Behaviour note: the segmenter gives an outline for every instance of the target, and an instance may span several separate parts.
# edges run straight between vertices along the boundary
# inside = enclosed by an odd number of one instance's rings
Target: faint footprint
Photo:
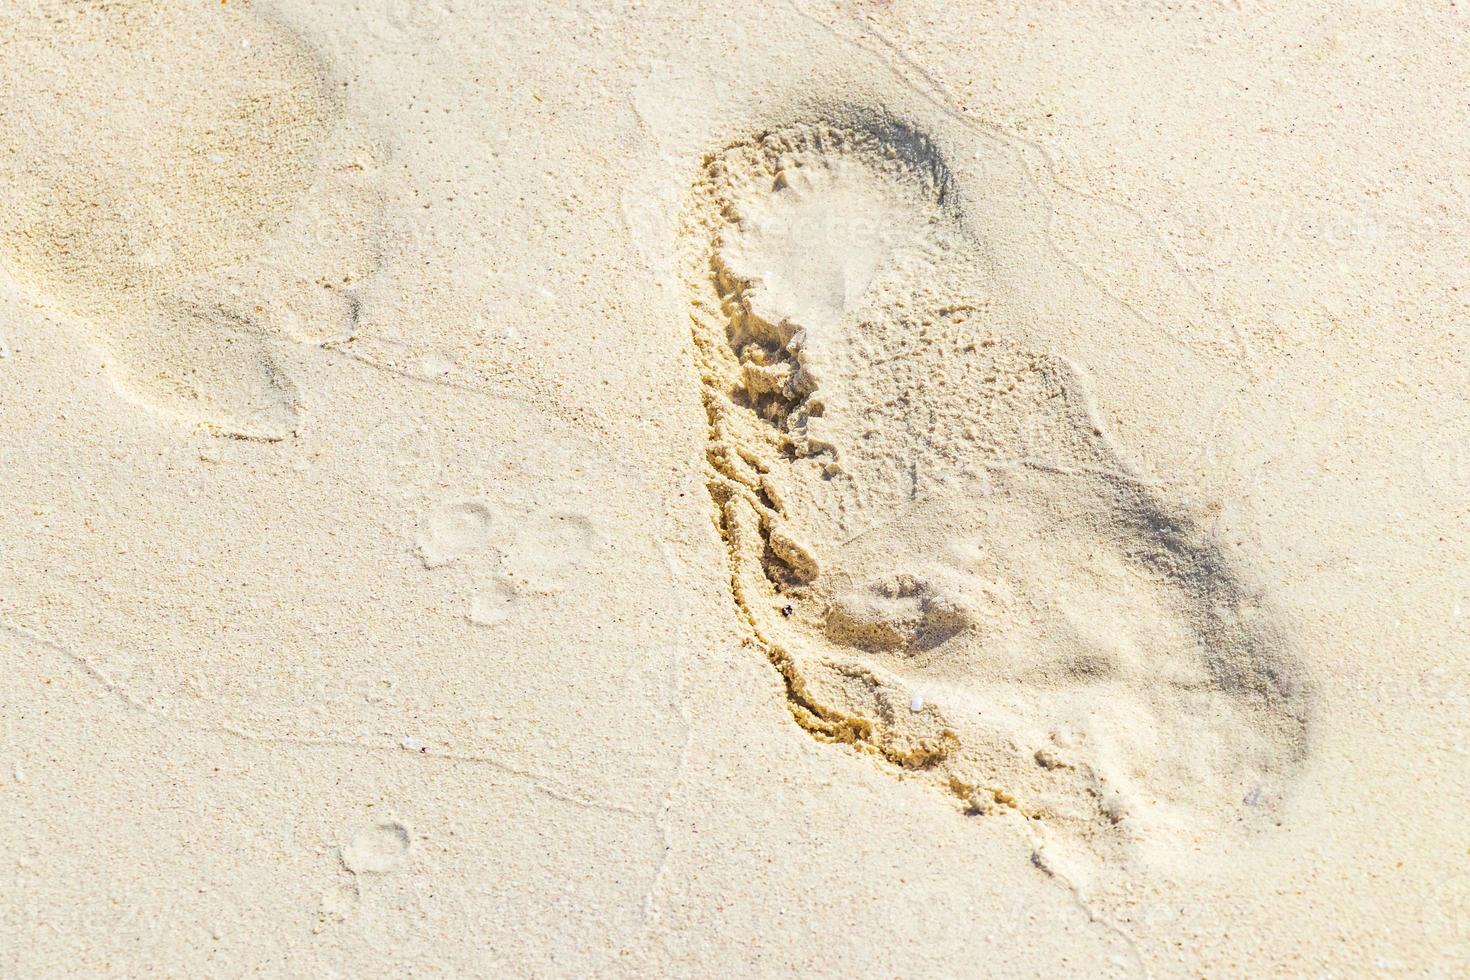
[[[375,150],[354,138],[343,124],[340,98],[321,61],[297,36],[245,5],[184,5],[124,0],[106,4],[43,3],[25,12],[0,13],[0,105],[0,266],[38,301],[89,321],[114,357],[113,374],[123,391],[142,403],[235,436],[276,441],[295,432],[303,400],[272,352],[281,340],[313,340],[342,332],[355,315],[349,289],[377,262],[362,222],[377,212],[371,172]]]
[[[493,542],[493,533],[500,522],[489,504],[478,499],[467,499],[439,505],[422,517],[416,541],[418,553],[425,567],[431,569],[441,567],[490,548]]]
[[[733,599],[757,641],[784,677],[792,713],[817,738],[853,744],[907,771],[923,772],[976,812],[1018,815],[1055,847],[1039,862],[1083,854],[1119,858],[1227,826],[1269,808],[1303,754],[1306,700],[1272,616],[1191,515],[1163,501],[1119,459],[1091,403],[1080,370],[1063,358],[1017,344],[1021,334],[986,298],[1006,283],[976,282],[980,246],[966,229],[953,178],[930,138],[880,113],[852,111],[761,133],[707,157],[684,230],[684,261],[709,428],[710,488],[730,557]]]
[[[555,509],[544,510],[537,508],[518,521],[516,539],[506,564],[510,575],[530,590],[547,594],[561,590],[569,574],[590,556],[598,538],[594,523],[588,515]]]
[[[465,597],[465,618],[473,625],[491,627],[502,624],[524,606],[562,592],[577,568],[589,559],[600,536],[594,521],[586,514],[539,506],[515,507],[510,514],[482,499],[472,497],[439,503],[419,517],[414,548],[425,569],[434,570],[453,565],[462,569],[452,587],[459,590],[467,578],[471,584]]]
[[[402,823],[395,821],[385,821],[359,831],[340,852],[342,863],[354,875],[370,874],[379,875],[400,871],[408,865],[411,856],[412,836],[408,828]]]
[[[493,627],[505,622],[510,618],[522,600],[521,590],[514,581],[503,575],[497,575],[470,593],[468,601],[467,617],[470,622],[479,626]]]

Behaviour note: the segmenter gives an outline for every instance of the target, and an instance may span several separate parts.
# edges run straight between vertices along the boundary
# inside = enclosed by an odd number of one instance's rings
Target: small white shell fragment
[[[911,699],[909,707],[912,712],[920,712],[924,706],[925,702],[923,694],[916,692]]]

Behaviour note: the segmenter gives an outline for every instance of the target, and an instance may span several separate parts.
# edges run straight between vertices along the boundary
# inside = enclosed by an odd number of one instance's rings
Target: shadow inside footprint
[[[848,110],[773,128],[707,157],[686,221],[684,259],[709,427],[710,488],[731,560],[733,599],[761,646],[783,675],[794,715],[814,736],[855,745],[906,769],[924,771],[973,810],[1025,816],[1027,827],[1077,853],[1119,857],[1226,827],[1276,799],[1304,752],[1305,694],[1273,615],[1200,524],[1130,469],[1104,430],[1081,369],[1061,356],[1020,343],[1015,311],[992,302],[1005,283],[976,282],[983,248],[969,231],[952,177],[933,141],[879,111]]]

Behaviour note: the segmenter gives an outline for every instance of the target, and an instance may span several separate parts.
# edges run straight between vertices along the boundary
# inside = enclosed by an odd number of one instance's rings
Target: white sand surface
[[[0,651],[1,974],[105,975],[892,976],[1463,976],[1470,968],[1470,304],[1465,116],[1470,10],[1447,2],[1013,2],[770,0],[754,3],[0,1]]]

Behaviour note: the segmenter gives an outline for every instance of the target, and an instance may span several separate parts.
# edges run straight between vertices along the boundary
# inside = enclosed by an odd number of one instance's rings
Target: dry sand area
[[[0,701],[0,976],[325,976],[1460,977],[1470,972],[1470,217],[1466,132],[1470,8],[1445,2],[770,0],[747,4],[382,0],[0,0]]]

